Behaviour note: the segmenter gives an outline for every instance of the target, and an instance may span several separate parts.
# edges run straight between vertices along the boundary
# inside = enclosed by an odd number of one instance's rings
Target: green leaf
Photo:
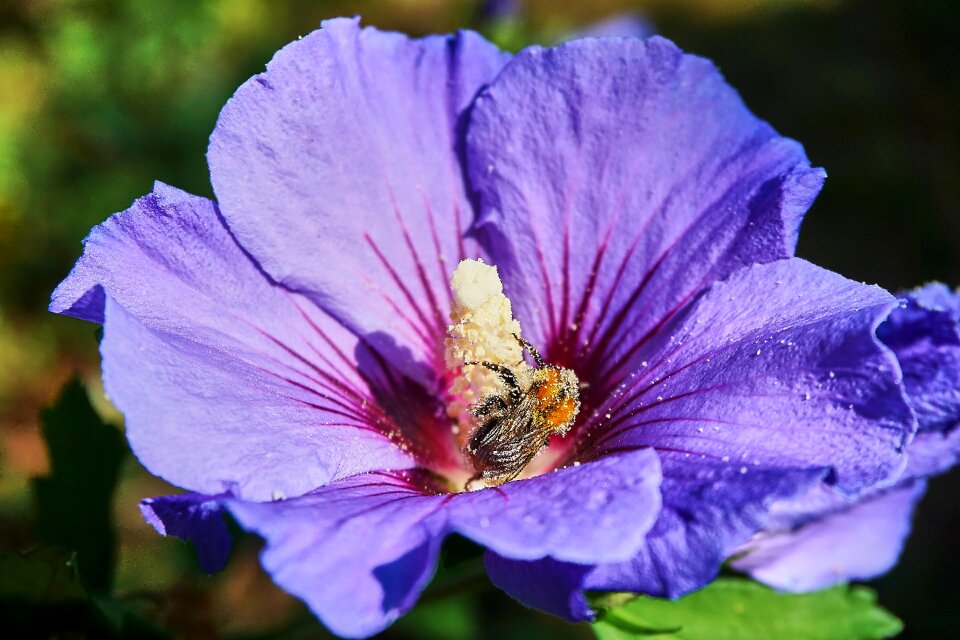
[[[40,548],[24,554],[8,551],[0,552],[0,618],[3,622],[4,637],[44,638],[61,637],[109,637],[98,618],[90,609],[88,596],[81,584],[77,574],[75,554],[61,549],[51,548]]]
[[[168,636],[138,613],[130,603],[104,596],[92,596],[83,589],[77,570],[76,554],[55,547],[42,547],[23,554],[10,551],[0,551],[0,619],[2,623],[2,636],[8,638],[102,638],[158,640]]]
[[[841,586],[806,594],[781,594],[755,582],[743,579],[721,578],[702,590],[675,601],[640,596],[621,606],[603,611],[593,627],[599,640],[625,640],[639,638],[652,638],[658,640],[848,640],[876,640],[893,637],[903,629],[900,621],[877,605],[875,593],[869,588]]]
[[[126,447],[122,434],[114,427],[103,422],[92,407],[82,384],[76,379],[66,384],[55,404],[41,412],[42,430],[49,454],[51,472],[48,477],[34,479],[33,486],[37,507],[37,536],[44,543],[65,548],[76,553],[76,565],[82,584],[92,593],[108,593],[112,585],[116,559],[116,538],[112,522],[112,499]]]
[[[24,554],[8,551],[0,552],[0,600],[10,600],[51,603],[86,599],[86,594],[78,579],[74,554],[60,549],[50,548],[42,548]]]
[[[417,606],[408,614],[399,620],[393,630],[402,636],[424,640],[445,640],[449,638],[457,638],[461,640],[474,640],[480,637],[481,623],[478,600],[468,593],[462,593],[448,598],[438,599]]]

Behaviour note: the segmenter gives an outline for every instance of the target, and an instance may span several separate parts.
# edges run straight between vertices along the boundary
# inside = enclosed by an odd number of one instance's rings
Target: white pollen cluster
[[[458,422],[454,429],[466,436],[474,424],[474,419],[469,410],[470,405],[488,394],[502,389],[502,383],[496,374],[479,365],[464,365],[468,362],[488,362],[509,367],[522,382],[532,368],[523,359],[523,351],[515,336],[521,336],[520,322],[513,318],[510,300],[503,293],[503,288],[495,266],[486,264],[481,260],[462,260],[454,271],[451,280],[453,298],[450,315],[452,324],[448,326],[445,341],[445,361],[448,368],[454,371],[462,370],[462,374],[456,377],[448,390],[448,414]]]

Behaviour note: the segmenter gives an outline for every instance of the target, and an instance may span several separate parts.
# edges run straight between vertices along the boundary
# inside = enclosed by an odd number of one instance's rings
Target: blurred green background
[[[116,426],[122,421],[101,395],[95,327],[45,312],[48,296],[79,254],[88,229],[150,190],[157,179],[200,195],[212,196],[204,154],[219,109],[240,83],[261,69],[277,49],[331,16],[361,14],[366,24],[418,34],[473,27],[508,48],[556,42],[611,16],[635,14],[687,50],[713,59],[755,112],[785,134],[803,142],[813,163],[827,168],[830,179],[803,226],[799,255],[849,276],[897,290],[935,279],[960,285],[960,1],[616,0],[515,2],[512,13],[493,13],[477,0],[386,0],[362,2],[272,2],[265,0],[3,0],[0,4],[0,549],[23,551],[37,547],[43,527],[30,481],[51,471],[38,420],[39,409],[51,403],[68,377],[79,373],[100,416]],[[157,536],[139,517],[138,499],[170,491],[127,456],[122,460],[113,516],[119,548],[115,591],[153,631],[163,629],[183,637],[320,637],[323,632],[298,603],[272,586],[256,564],[257,540],[243,537],[226,572],[204,577],[187,545]],[[908,638],[955,638],[960,600],[960,501],[960,475],[934,480],[900,566],[875,584],[882,603],[905,620]],[[505,637],[535,637],[535,625],[550,637],[589,637],[589,631],[529,613],[488,589],[481,598],[455,597],[422,606],[416,616],[389,632],[396,637]]]

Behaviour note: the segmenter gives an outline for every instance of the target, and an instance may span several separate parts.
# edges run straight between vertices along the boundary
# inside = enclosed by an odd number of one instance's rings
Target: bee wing
[[[533,446],[534,450],[530,457],[538,451],[548,437],[549,429],[538,427],[542,422],[540,415],[540,411],[537,405],[536,398],[533,393],[529,392],[524,394],[522,399],[511,416],[510,433],[513,440],[523,443],[525,447]]]
[[[473,445],[475,458],[482,468],[512,472],[506,479],[514,478],[536,454],[544,444],[548,436],[548,431],[537,428],[537,408],[534,396],[528,392],[497,419],[489,421]]]

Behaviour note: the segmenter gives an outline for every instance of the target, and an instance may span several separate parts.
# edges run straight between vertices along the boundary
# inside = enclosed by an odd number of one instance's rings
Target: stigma
[[[501,388],[502,384],[497,374],[476,363],[487,362],[506,367],[520,380],[527,380],[532,367],[524,361],[522,347],[517,339],[521,334],[520,322],[513,317],[511,302],[505,294],[496,266],[484,263],[482,259],[475,260],[467,259],[460,262],[451,276],[452,304],[444,345],[445,364],[449,370],[456,373],[448,390],[447,414],[454,420],[454,432],[465,436],[475,425],[476,420],[471,411],[471,405]]]

